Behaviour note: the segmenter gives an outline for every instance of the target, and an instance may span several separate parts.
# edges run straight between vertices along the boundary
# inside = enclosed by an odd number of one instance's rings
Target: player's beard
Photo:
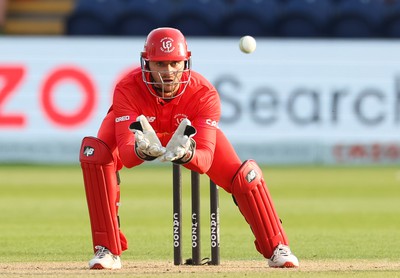
[[[175,83],[167,84],[169,83],[166,83],[162,84],[155,84],[154,87],[160,97],[167,98],[172,98],[176,94],[179,89],[179,83]]]
[[[173,98],[178,91],[180,87],[180,80],[182,77],[182,73],[180,72],[175,72],[174,74],[166,76],[162,76],[158,77],[163,80],[153,85],[154,89],[156,90],[160,97],[165,98]]]

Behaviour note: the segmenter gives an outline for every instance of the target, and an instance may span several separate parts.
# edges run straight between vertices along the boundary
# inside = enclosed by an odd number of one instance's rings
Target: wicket
[[[174,265],[183,265],[182,256],[182,182],[181,167],[177,164],[173,164],[173,236],[174,258]],[[186,264],[200,265],[204,263],[201,257],[200,223],[200,174],[194,171],[191,171],[191,199],[192,211],[191,218],[192,222],[191,229],[192,253],[192,260]],[[220,247],[219,240],[219,213],[218,190],[217,185],[210,180],[210,228],[211,250],[211,259],[206,262],[207,264],[216,265],[220,265],[220,256],[219,252]]]

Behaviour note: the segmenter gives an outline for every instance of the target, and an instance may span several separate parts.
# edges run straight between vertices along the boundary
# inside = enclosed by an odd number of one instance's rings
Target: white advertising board
[[[281,164],[326,163],[400,163],[400,158],[400,60],[400,41],[277,40],[258,39],[257,50],[251,54],[242,54],[238,48],[238,39],[200,39],[188,38],[189,47],[192,52],[193,69],[203,74],[218,88],[222,103],[222,117],[220,126],[234,145],[243,159],[254,158],[261,163]],[[109,107],[113,88],[116,82],[127,70],[139,64],[139,54],[143,46],[144,38],[33,38],[1,37],[0,45],[0,162],[74,163],[78,161],[78,152],[82,137],[89,135],[95,136],[98,128]]]

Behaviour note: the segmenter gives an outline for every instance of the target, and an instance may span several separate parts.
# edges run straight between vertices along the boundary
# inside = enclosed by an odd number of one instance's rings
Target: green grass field
[[[121,173],[121,226],[129,241],[129,248],[122,256],[123,262],[169,262],[170,273],[146,274],[142,272],[140,277],[248,277],[337,277],[341,276],[356,277],[400,277],[400,242],[400,169],[393,167],[264,167],[263,170],[277,209],[290,240],[292,250],[306,266],[317,262],[317,267],[294,270],[272,270],[266,267],[264,271],[247,269],[229,272],[221,271],[201,271],[201,267],[193,267],[188,271],[174,271],[172,243],[172,176],[170,167],[143,166],[133,169],[124,169]],[[0,183],[0,275],[19,277],[30,274],[27,269],[19,271],[19,266],[47,263],[58,265],[74,265],[80,271],[61,273],[60,277],[75,274],[82,277],[95,274],[86,270],[87,262],[92,257],[90,228],[81,173],[79,165],[65,166],[28,166],[0,165]],[[252,233],[232,201],[230,195],[220,189],[221,251],[221,263],[232,261],[239,265],[253,261],[257,264],[265,261],[254,249]],[[202,175],[202,252],[204,257],[209,256],[208,205],[208,185],[206,177]],[[189,219],[190,208],[188,171],[184,173],[184,230],[185,258],[190,256]],[[97,275],[104,274],[122,277],[133,276],[135,272],[130,273],[122,272],[107,273],[95,271]],[[368,269],[352,268],[352,262],[364,264],[372,264]],[[46,269],[36,275],[50,277],[53,272],[47,273]],[[324,268],[323,263],[335,266],[336,262],[345,266]]]

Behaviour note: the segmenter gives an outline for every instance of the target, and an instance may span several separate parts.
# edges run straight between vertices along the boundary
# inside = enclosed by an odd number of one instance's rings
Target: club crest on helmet
[[[164,37],[166,38],[161,39],[161,45],[160,49],[162,52],[169,53],[173,52],[175,48],[173,44],[173,39],[169,37]]]

